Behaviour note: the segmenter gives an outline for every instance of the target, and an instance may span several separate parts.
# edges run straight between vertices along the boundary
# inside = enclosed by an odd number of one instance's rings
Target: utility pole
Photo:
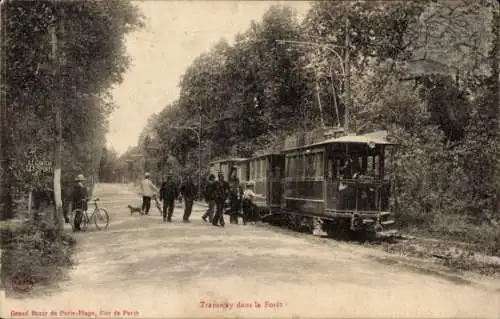
[[[339,66],[342,72],[344,95],[344,132],[348,134],[349,126],[349,107],[351,106],[350,79],[350,36],[349,32],[350,26],[350,21],[346,16],[345,27],[345,43],[343,46],[339,45],[334,45],[323,43],[318,43],[305,41],[285,40],[276,40],[277,43],[282,44],[287,44],[285,43],[314,47],[318,48],[319,47],[326,49],[335,55],[339,62]],[[344,56],[335,50],[335,48],[340,48],[343,50]],[[335,91],[333,83],[333,76],[332,79],[332,84],[334,95]],[[334,103],[336,103],[336,97],[334,97]],[[318,84],[315,88],[319,89]],[[331,71],[334,70],[332,66]]]
[[[195,133],[197,137],[199,150],[198,171],[198,189],[199,197],[201,194],[201,175],[202,159],[202,155],[201,136],[202,128],[201,117],[202,119],[201,111],[201,107],[199,107],[199,118],[200,122],[198,123],[198,127],[182,126],[169,126],[174,129],[189,130]]]
[[[349,128],[349,107],[351,106],[350,95],[350,36],[349,32],[350,26],[349,19],[350,18],[346,17],[345,28],[346,35],[345,36],[345,48],[344,52],[345,54],[344,61],[345,65],[344,67],[345,73],[344,90],[346,98],[345,99],[344,124],[344,130],[346,134],[348,134]]]
[[[60,232],[64,229],[64,224],[61,193],[61,181],[62,159],[62,124],[60,98],[63,88],[63,78],[61,75],[61,64],[64,64],[60,56],[58,39],[57,35],[58,27],[60,28],[61,34],[64,34],[64,12],[62,7],[59,8],[58,4],[55,4],[54,23],[51,27],[52,58],[53,60],[53,83],[54,87],[53,92],[53,105],[55,116],[55,126],[56,136],[54,154],[54,178],[53,182],[54,186],[55,205],[56,207],[54,219]],[[60,14],[60,18],[56,17]]]

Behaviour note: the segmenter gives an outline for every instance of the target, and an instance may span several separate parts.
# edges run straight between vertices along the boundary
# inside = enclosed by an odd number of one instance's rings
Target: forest
[[[290,133],[349,124],[349,133],[362,133],[383,128],[401,145],[396,161],[398,170],[398,221],[401,227],[483,243],[498,253],[500,242],[498,234],[499,166],[498,127],[499,107],[499,7],[497,1],[451,1],[321,1],[312,3],[309,11],[302,21],[288,6],[272,6],[259,21],[253,21],[246,32],[237,35],[232,43],[223,38],[208,51],[196,58],[181,78],[179,99],[151,116],[139,139],[138,145],[128,150],[119,160],[122,169],[140,172],[147,170],[160,173],[162,169],[177,170],[179,174],[197,172],[199,155],[202,163],[225,156],[249,156],[256,151],[277,145]],[[348,38],[349,60],[345,58],[346,38]]]
[[[75,238],[63,231],[62,210],[67,210],[68,199],[77,174],[84,174],[89,182],[90,190],[102,172],[107,178],[109,170],[100,158],[112,158],[112,153],[102,157],[105,146],[109,115],[116,108],[109,94],[109,89],[120,82],[129,65],[124,40],[128,33],[143,26],[142,15],[131,2],[123,0],[104,1],[87,1],[68,2],[54,1],[3,1],[1,7],[1,57],[0,154],[0,210],[1,224],[0,241],[2,248],[1,269],[2,289],[30,287],[34,284],[46,284],[62,278],[63,271],[74,263],[72,256]],[[27,195],[41,185],[54,189],[56,209],[50,207],[43,219],[27,215]]]
[[[59,129],[56,124],[56,109],[60,110],[62,146],[62,174],[61,179],[63,200],[77,173],[84,173],[90,181],[98,178],[102,154],[105,147],[109,116],[116,106],[109,95],[109,88],[120,83],[129,63],[124,44],[125,35],[143,25],[140,13],[130,2],[113,0],[104,2],[88,2],[60,3],[52,1],[16,1],[2,7],[2,64],[5,68],[2,73],[2,129],[1,150],[2,154],[1,179],[1,215],[4,220],[13,216],[17,199],[41,182],[52,184],[51,172],[35,172],[26,169],[28,162],[52,162]],[[51,27],[59,25],[55,33],[56,41],[52,38]]]

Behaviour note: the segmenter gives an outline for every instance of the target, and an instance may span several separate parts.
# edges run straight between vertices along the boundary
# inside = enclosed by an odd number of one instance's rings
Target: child
[[[254,186],[254,182],[251,182],[247,183],[245,191],[244,191],[242,196],[243,220],[243,224],[246,225],[246,223],[249,217],[251,217],[256,208],[256,206],[253,202],[253,198],[256,197],[261,198],[265,198],[265,196],[259,195],[254,192],[251,188]]]

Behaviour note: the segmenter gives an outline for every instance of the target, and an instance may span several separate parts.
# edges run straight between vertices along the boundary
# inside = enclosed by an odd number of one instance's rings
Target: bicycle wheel
[[[100,209],[95,210],[93,216],[96,227],[99,230],[107,229],[107,228],[109,224],[109,216],[106,210],[102,208],[98,208]]]
[[[82,229],[82,225],[84,225],[85,215],[82,209],[76,209],[72,211],[71,211],[69,217],[71,225],[73,231],[75,231],[75,219],[78,215],[81,220],[80,225],[80,229]]]
[[[81,228],[84,232],[85,231],[88,229],[88,225],[90,222],[90,220],[87,212],[85,210],[82,214]]]

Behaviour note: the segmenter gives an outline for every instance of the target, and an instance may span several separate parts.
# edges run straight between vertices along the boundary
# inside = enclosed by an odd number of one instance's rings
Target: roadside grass
[[[446,215],[442,214],[434,218],[434,222],[420,227],[410,227],[399,230],[412,236],[396,242],[383,244],[383,249],[388,252],[419,258],[429,258],[434,259],[436,263],[447,266],[455,270],[476,272],[485,275],[500,275],[500,229],[490,225],[473,225],[465,217],[457,215]]]
[[[0,237],[1,251],[1,283],[7,294],[22,295],[30,292],[35,288],[56,283],[64,278],[65,270],[74,264],[72,257],[76,241],[74,237],[65,233],[60,234],[53,223],[42,220],[29,220],[17,222],[2,223]]]

